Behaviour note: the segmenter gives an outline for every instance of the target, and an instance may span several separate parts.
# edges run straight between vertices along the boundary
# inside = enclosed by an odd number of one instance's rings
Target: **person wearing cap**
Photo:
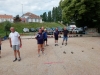
[[[48,46],[47,41],[47,31],[48,30],[44,29],[43,36],[44,41],[44,45]],[[46,43],[45,44],[45,42],[46,42]]]

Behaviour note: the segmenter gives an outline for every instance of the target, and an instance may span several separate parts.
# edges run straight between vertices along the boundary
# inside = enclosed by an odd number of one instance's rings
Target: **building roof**
[[[22,15],[25,16],[29,16],[27,17],[31,18],[41,19],[41,17],[29,12],[26,13]]]
[[[11,18],[12,20],[13,16],[11,15],[5,15],[7,14],[1,15],[0,13],[0,18],[4,18],[7,19]]]

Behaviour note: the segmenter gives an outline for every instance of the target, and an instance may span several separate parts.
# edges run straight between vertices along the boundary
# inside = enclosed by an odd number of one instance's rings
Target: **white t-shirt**
[[[14,45],[19,45],[20,44],[18,36],[19,37],[20,36],[18,32],[15,31],[13,34],[12,31],[9,35],[9,38],[11,38],[11,44]]]

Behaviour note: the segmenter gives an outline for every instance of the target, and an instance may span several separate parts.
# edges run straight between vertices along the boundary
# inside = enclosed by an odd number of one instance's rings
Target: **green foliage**
[[[50,27],[56,27],[61,26],[59,27],[64,27],[64,26],[58,23],[53,22],[47,23],[49,22],[41,23],[22,23],[16,22],[18,23],[12,23],[11,26],[16,28],[14,29],[20,33],[23,33],[23,28],[35,28],[42,27],[42,26],[46,28],[48,27],[52,28]],[[5,34],[4,23],[0,23],[0,36],[5,36]],[[8,34],[10,33],[9,31]]]
[[[47,18],[47,13],[45,11],[42,16],[41,16],[43,21],[47,22],[48,16]]]
[[[4,22],[4,27],[5,31],[10,31],[11,23],[9,21],[5,21],[7,22]]]
[[[51,11],[49,11],[48,14],[48,22],[52,22]]]
[[[78,26],[86,26],[87,25],[89,27],[96,27],[96,25],[100,25],[100,0],[61,0],[60,3],[60,5],[62,9],[62,14],[63,20],[67,21],[65,22],[70,22],[75,21]]]
[[[15,19],[14,17],[14,22],[21,22],[21,20],[19,16],[20,15],[16,15]]]
[[[52,11],[49,11],[48,14],[48,16],[46,12],[42,13],[44,14],[39,16],[43,17],[42,18],[44,22],[55,22],[62,21],[62,11],[60,6],[56,7],[53,7]]]
[[[7,22],[4,22],[4,30],[6,31],[6,35],[8,38],[8,36],[7,32],[10,31],[11,23],[9,21],[5,21]]]

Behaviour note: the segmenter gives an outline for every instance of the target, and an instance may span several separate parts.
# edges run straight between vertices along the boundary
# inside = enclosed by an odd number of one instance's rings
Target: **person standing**
[[[1,57],[1,37],[0,39],[0,59]]]
[[[19,58],[18,61],[22,60],[21,59],[20,54],[20,51],[19,50],[22,45],[22,42],[19,34],[16,30],[15,32],[15,28],[13,27],[10,28],[11,34],[10,32],[9,37],[10,47],[13,48],[14,52],[15,60],[14,58],[13,62],[17,61],[17,53]]]
[[[44,27],[43,26],[41,27],[42,33],[43,35],[44,32]],[[43,47],[42,47],[44,50],[44,44],[43,42]],[[43,38],[44,40],[44,37]]]
[[[48,46],[47,41],[47,31],[48,30],[44,29],[43,36],[44,41],[44,45]],[[45,44],[45,42],[46,42],[46,43]]]
[[[68,31],[66,28],[67,27],[64,27],[63,34],[63,40],[62,44],[63,46],[65,39],[66,41],[65,45],[67,45],[68,35],[69,32]]]
[[[55,42],[55,46],[58,46],[58,38],[59,32],[57,27],[54,33]]]
[[[36,37],[38,46],[38,57],[40,57],[40,52],[41,50],[44,55],[44,52],[43,45],[44,41],[42,31],[40,28],[39,31]]]

